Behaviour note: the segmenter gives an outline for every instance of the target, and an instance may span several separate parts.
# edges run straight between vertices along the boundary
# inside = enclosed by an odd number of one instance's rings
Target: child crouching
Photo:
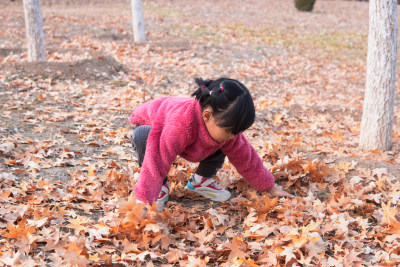
[[[177,97],[164,97],[150,101],[136,108],[129,119],[131,123],[139,126],[134,129],[132,137],[132,144],[136,152],[141,172],[135,188],[135,192],[137,201],[151,204],[155,201],[161,211],[163,209],[169,194],[169,185],[166,177],[175,159],[178,155],[191,162],[200,162],[196,172],[189,179],[186,188],[214,201],[227,201],[231,195],[228,191],[220,187],[212,178],[222,166],[226,156],[248,183],[260,191],[268,191],[271,196],[294,197],[274,184],[274,177],[264,166],[261,159],[255,150],[242,133],[255,122],[255,110],[252,98],[247,88],[237,80],[222,78],[215,80],[203,80],[199,78],[196,81],[198,88],[192,95],[196,99]]]

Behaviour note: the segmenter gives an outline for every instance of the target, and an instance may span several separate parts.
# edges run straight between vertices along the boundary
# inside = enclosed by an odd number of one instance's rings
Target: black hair
[[[216,80],[204,80],[201,78],[195,78],[195,82],[199,87],[192,95],[198,100],[203,111],[207,107],[211,107],[214,116],[219,127],[226,127],[235,135],[249,128],[255,122],[255,109],[253,101],[248,89],[243,84],[236,80],[227,78],[220,78]]]

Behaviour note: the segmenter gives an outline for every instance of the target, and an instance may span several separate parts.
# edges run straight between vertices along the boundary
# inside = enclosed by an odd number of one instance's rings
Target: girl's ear
[[[210,120],[213,116],[213,112],[212,114],[211,110],[207,109],[205,109],[202,114],[203,120],[206,122]]]

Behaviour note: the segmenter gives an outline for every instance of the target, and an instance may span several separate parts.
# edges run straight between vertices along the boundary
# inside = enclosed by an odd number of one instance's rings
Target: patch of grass
[[[256,28],[249,28],[241,24],[234,24],[230,26],[232,32],[238,35],[242,38],[250,38],[256,42],[259,42],[269,46],[277,46],[288,49],[297,48],[299,47],[299,40],[297,36],[298,33],[293,29],[282,29],[276,28],[272,26]]]
[[[367,51],[368,43],[367,36],[362,34],[342,32],[338,32],[330,32],[317,34],[313,34],[308,36],[306,35],[301,38],[297,39],[299,43],[307,46],[311,45],[313,47],[320,48],[333,53],[344,51],[351,51],[355,54],[361,55],[366,55]]]
[[[167,8],[169,7],[160,6],[152,4],[143,4],[143,10],[150,11],[158,16],[163,18],[168,17],[172,17],[177,18],[183,16],[183,12],[177,9]]]
[[[194,27],[186,28],[185,31],[191,38],[199,38],[203,37],[207,35],[214,35],[214,34],[211,30],[204,26],[198,26]]]
[[[242,24],[235,24],[228,26],[232,32],[233,32],[243,38],[253,38],[257,41],[262,42],[268,45],[275,46],[282,46],[286,47],[291,46],[292,40],[287,38],[289,32],[283,32],[277,29],[271,27],[253,28],[249,28]]]
[[[279,46],[290,50],[299,51],[306,49],[314,49],[320,52],[325,53],[333,59],[344,59],[365,58],[367,54],[368,42],[368,36],[364,34],[349,32],[344,32],[338,31],[315,33],[299,32],[299,29],[293,28],[282,29],[273,26],[256,28],[250,28],[241,24],[235,24],[227,27],[240,38],[252,38],[255,42],[259,42],[269,46]]]
[[[112,83],[114,86],[119,87],[124,87],[128,85],[128,82],[116,80],[113,80]]]

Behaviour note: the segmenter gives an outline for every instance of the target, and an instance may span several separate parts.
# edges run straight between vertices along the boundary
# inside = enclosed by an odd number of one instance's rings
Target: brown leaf
[[[231,243],[225,244],[224,243],[224,247],[229,248],[231,251],[228,257],[228,261],[230,261],[236,258],[244,258],[249,257],[247,253],[245,252],[246,248],[246,246],[242,238],[240,237],[234,236]]]
[[[75,235],[79,235],[80,230],[81,231],[85,231],[86,233],[86,226],[83,225],[86,225],[89,221],[90,220],[89,218],[85,218],[80,216],[77,216],[76,219],[73,219],[69,220],[70,223],[66,225],[66,227],[74,229],[74,231]]]

